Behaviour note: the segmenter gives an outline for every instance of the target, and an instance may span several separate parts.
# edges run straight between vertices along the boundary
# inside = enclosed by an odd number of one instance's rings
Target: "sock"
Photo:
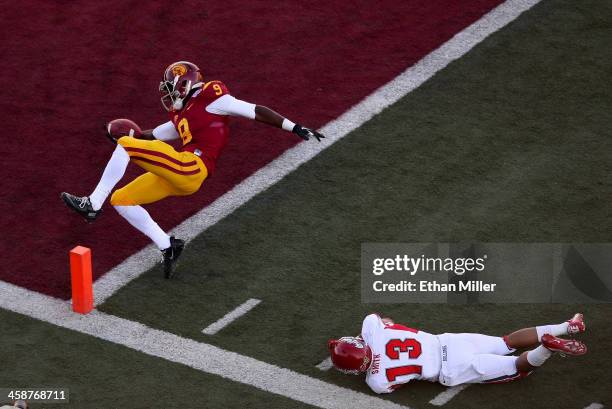
[[[101,178],[98,184],[93,192],[89,197],[94,210],[99,210],[110,193],[116,184],[120,181],[124,174],[130,159],[129,156],[125,150],[121,145],[118,144],[106,166]]]
[[[165,249],[170,247],[170,238],[151,217],[147,211],[142,206],[114,206],[118,213],[123,217],[134,227],[150,238],[158,247],[160,249]]]
[[[530,365],[537,367],[542,365],[547,359],[551,357],[553,353],[542,345],[541,345],[536,348],[527,352],[527,360]]]
[[[550,334],[554,336],[567,335],[567,331],[569,323],[565,322],[563,323],[554,325],[536,326],[536,330],[539,342],[544,334]]]

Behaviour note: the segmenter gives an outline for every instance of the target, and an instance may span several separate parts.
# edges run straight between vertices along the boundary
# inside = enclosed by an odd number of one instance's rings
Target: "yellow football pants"
[[[162,141],[157,140],[149,141],[126,136],[119,139],[118,143],[125,148],[131,160],[147,172],[137,178],[122,188],[115,191],[111,198],[111,205],[130,206],[152,203],[169,196],[182,196],[197,192],[208,175],[208,171],[201,159],[190,151],[178,152],[170,145]]]

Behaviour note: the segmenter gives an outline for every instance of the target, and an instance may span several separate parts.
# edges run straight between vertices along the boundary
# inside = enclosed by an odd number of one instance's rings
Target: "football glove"
[[[324,135],[321,134],[315,130],[312,130],[308,128],[302,126],[298,124],[296,124],[293,129],[292,132],[294,133],[300,137],[305,140],[309,140],[312,137],[316,138],[319,143],[323,137],[324,139]]]

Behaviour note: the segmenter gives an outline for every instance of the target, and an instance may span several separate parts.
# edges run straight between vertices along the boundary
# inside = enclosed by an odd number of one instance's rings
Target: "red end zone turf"
[[[103,217],[89,226],[63,204],[58,195],[62,191],[86,195],[92,191],[113,148],[101,132],[104,122],[119,117],[134,119],[144,130],[167,120],[159,101],[157,89],[164,68],[174,60],[187,59],[199,64],[207,80],[221,79],[234,95],[245,100],[266,105],[307,126],[319,127],[330,121],[493,8],[501,0],[475,0],[459,6],[455,1],[414,0],[394,3],[391,9],[374,2],[363,2],[358,8],[352,1],[311,2],[228,1],[167,3],[163,2],[129,3],[116,0],[107,2],[12,2],[3,8],[2,38],[4,83],[0,89],[4,131],[2,149],[2,191],[5,199],[0,202],[3,260],[0,279],[65,299],[70,297],[68,251],[77,244],[93,248],[94,276],[98,277],[149,242],[106,205]],[[300,140],[296,136],[243,120],[234,120],[229,144],[213,177],[206,181],[200,192],[187,198],[171,198],[147,207],[163,228],[171,228],[206,205]],[[121,185],[142,171],[133,165]]]

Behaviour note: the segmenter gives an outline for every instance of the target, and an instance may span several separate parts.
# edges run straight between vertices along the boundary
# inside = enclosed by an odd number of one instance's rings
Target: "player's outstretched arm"
[[[228,94],[226,94],[217,98],[206,107],[206,111],[213,114],[237,116],[252,119],[294,133],[303,139],[308,140],[313,137],[320,141],[324,136],[316,131],[294,123],[266,106],[256,105],[236,98]]]
[[[320,141],[324,136],[315,130],[310,129],[294,123],[267,107],[259,105],[256,105],[255,110],[255,120],[289,131],[293,132],[304,140],[308,140],[313,137]]]

